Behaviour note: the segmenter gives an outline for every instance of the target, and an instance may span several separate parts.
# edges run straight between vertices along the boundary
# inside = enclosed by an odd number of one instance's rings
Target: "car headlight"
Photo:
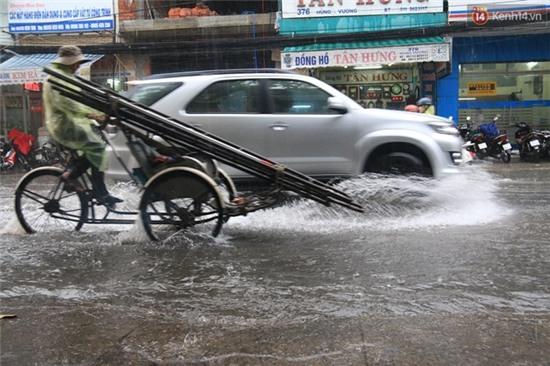
[[[437,133],[459,136],[459,132],[457,128],[447,123],[441,122],[433,122],[429,124]]]

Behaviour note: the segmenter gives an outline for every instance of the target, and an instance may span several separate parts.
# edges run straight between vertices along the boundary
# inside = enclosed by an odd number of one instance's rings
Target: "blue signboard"
[[[94,32],[114,29],[114,16],[112,0],[95,0],[91,2],[80,4],[75,4],[74,0],[10,0],[8,4],[8,31],[11,33],[56,33],[79,32]]]

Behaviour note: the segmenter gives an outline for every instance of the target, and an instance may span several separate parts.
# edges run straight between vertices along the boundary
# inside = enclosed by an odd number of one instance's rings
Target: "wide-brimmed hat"
[[[83,63],[91,60],[85,58],[80,48],[76,46],[70,45],[65,46],[61,46],[58,51],[57,58],[52,62],[54,63],[66,65],[73,65],[77,63]]]

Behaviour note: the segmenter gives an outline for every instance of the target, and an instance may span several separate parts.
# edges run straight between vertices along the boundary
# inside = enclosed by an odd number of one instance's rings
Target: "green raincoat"
[[[91,113],[99,114],[99,112],[73,100],[63,96],[58,92],[53,90],[50,83],[44,82],[43,101],[45,109],[46,127],[48,131],[54,140],[68,148],[76,150],[88,160],[92,164],[101,171],[105,171],[107,164],[107,157],[105,149],[105,143],[92,129],[93,122],[87,116]],[[63,65],[59,64],[52,64],[52,68],[69,76],[72,76],[69,69]],[[47,79],[52,79],[66,85],[68,84],[51,76]]]

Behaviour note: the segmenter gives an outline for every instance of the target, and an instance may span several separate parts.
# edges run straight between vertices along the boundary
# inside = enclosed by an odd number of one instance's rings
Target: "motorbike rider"
[[[416,103],[419,109],[419,113],[422,113],[431,115],[435,115],[435,109],[432,103],[432,100],[428,97],[422,97]]]
[[[94,197],[103,203],[110,206],[123,201],[109,194],[104,181],[104,172],[107,166],[106,144],[93,130],[94,120],[104,122],[107,117],[103,114],[62,95],[52,89],[51,83],[45,81],[44,85],[43,98],[46,120],[46,127],[52,138],[63,146],[78,151],[79,158],[70,162],[61,176],[73,190],[80,191],[84,189],[76,179],[91,167],[91,178]],[[51,67],[55,70],[68,76],[73,76],[82,63],[87,62],[79,46],[60,46],[57,57],[52,63]],[[64,82],[51,76],[47,79],[52,79],[60,83]]]

